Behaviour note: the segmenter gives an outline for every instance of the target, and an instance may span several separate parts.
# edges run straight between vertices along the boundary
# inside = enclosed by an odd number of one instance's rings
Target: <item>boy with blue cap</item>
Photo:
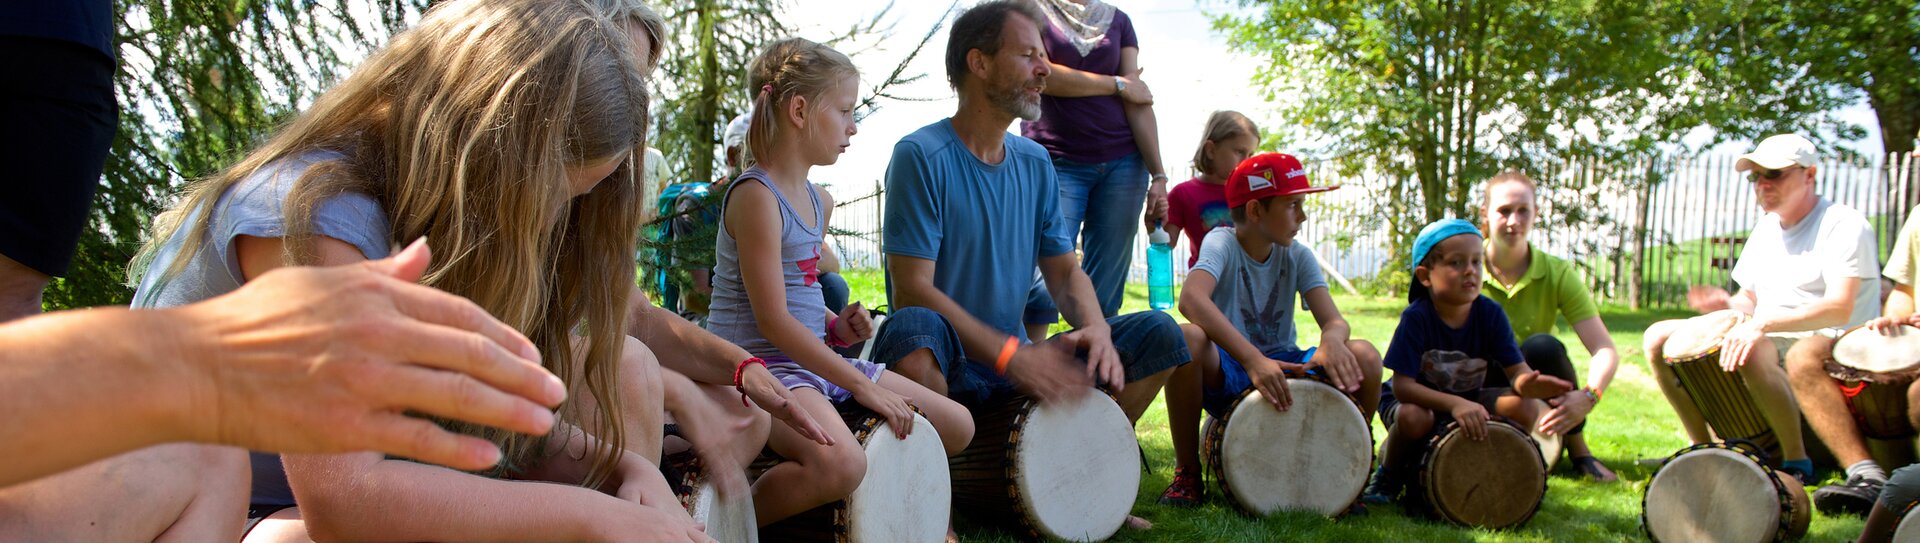
[[[1202,241],[1198,257],[1183,286],[1178,309],[1194,324],[1183,325],[1193,363],[1175,369],[1166,386],[1167,407],[1176,456],[1175,477],[1160,499],[1162,504],[1186,507],[1197,506],[1204,496],[1198,449],[1201,408],[1224,420],[1239,395],[1253,387],[1276,409],[1284,411],[1292,404],[1286,379],[1311,371],[1358,400],[1369,423],[1380,393],[1381,357],[1371,342],[1351,339],[1351,328],[1336,308],[1312,250],[1294,239],[1305,222],[1304,195],[1339,188],[1313,185],[1299,159],[1287,154],[1269,153],[1246,158],[1227,177],[1224,190],[1234,226],[1214,229]],[[1296,296],[1310,309],[1320,329],[1318,346],[1298,350],[1294,320]]]
[[[1489,412],[1511,419],[1525,431],[1540,417],[1530,399],[1555,398],[1574,388],[1570,382],[1534,371],[1524,362],[1504,311],[1497,303],[1481,295],[1484,252],[1481,233],[1472,223],[1459,219],[1446,219],[1427,225],[1416,238],[1412,251],[1413,276],[1409,289],[1410,304],[1404,312],[1383,360],[1395,375],[1381,396],[1379,412],[1389,432],[1382,445],[1382,462],[1365,494],[1368,502],[1383,503],[1399,495],[1427,438],[1450,421],[1459,423],[1470,439],[1486,439]],[[1487,370],[1503,370],[1513,387],[1484,388]]]

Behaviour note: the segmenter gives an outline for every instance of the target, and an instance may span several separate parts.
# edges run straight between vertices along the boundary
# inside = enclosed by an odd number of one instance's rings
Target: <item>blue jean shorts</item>
[[[1217,418],[1226,418],[1231,412],[1234,402],[1247,390],[1253,387],[1248,373],[1244,366],[1224,349],[1216,346],[1220,361],[1220,370],[1222,374],[1222,382],[1220,388],[1213,387],[1203,382],[1203,407],[1207,413]],[[1311,358],[1317,348],[1311,347],[1305,350],[1279,350],[1263,353],[1268,358],[1290,363],[1303,363]]]

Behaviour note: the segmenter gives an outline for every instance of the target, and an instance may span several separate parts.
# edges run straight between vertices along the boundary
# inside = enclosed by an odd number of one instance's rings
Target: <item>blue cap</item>
[[[1478,229],[1469,221],[1461,219],[1444,219],[1431,223],[1423,228],[1414,242],[1411,255],[1410,270],[1417,268],[1435,246],[1444,240],[1457,235],[1468,234],[1484,237]],[[1409,290],[1409,301],[1427,297],[1428,291],[1415,276],[1411,280]]]

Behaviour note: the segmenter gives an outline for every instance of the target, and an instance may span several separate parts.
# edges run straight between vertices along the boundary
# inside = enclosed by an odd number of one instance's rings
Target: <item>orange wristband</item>
[[[1006,341],[997,357],[994,367],[995,373],[1005,376],[1008,364],[1019,346],[1019,340],[1014,336],[1008,336]]]

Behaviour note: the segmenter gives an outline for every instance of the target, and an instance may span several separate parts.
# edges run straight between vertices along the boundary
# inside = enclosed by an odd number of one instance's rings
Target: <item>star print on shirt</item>
[[[817,264],[820,259],[820,250],[818,245],[815,245],[813,257],[801,260],[796,263],[797,267],[803,273],[803,285],[810,287],[816,285],[818,274]]]

